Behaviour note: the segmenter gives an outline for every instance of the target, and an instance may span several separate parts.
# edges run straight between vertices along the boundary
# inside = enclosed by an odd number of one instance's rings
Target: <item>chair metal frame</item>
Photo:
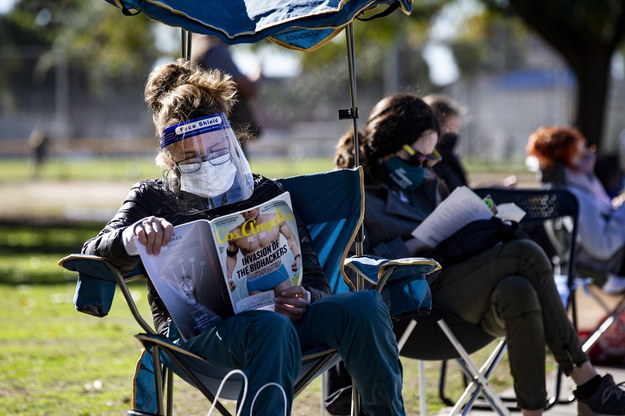
[[[472,381],[471,387],[467,388],[452,410],[448,415],[457,415],[464,409],[463,415],[470,411],[474,399],[472,395],[477,397],[480,393],[484,395],[491,406],[497,413],[503,416],[509,415],[508,410],[488,381],[488,372],[484,373],[485,367],[478,368],[471,359],[467,350],[458,338],[445,319],[444,313],[430,308],[425,309],[420,308],[402,315],[402,318],[408,319],[409,323],[398,340],[398,347],[400,354],[408,339],[419,324],[434,324],[438,326],[452,346],[465,373]],[[359,262],[358,257],[353,257],[348,260],[348,266],[360,276],[372,283],[392,279],[395,272],[404,267],[417,265],[421,262],[439,264],[431,259],[417,258],[410,258],[394,260],[383,259],[381,265],[374,271],[360,267],[352,261]],[[421,412],[425,413],[423,399],[424,395],[421,395]],[[420,387],[425,385],[421,376]],[[440,265],[435,269],[431,270],[428,274],[439,269]],[[474,385],[477,392],[471,394]],[[500,356],[493,356],[494,359],[500,359]],[[422,376],[423,371],[419,371]]]
[[[513,408],[506,406],[505,401],[494,389],[488,379],[502,358],[506,347],[505,340],[500,340],[497,345],[486,360],[479,367],[469,355],[474,351],[467,349],[452,327],[449,316],[444,312],[434,309],[429,315],[418,315],[412,318],[405,329],[398,342],[400,349],[400,354],[422,361],[441,361],[441,371],[438,389],[441,401],[452,408],[446,416],[467,415],[473,408],[486,407],[501,416],[508,416]],[[435,326],[442,332],[447,342],[451,344],[454,352],[444,358],[429,358],[405,354],[402,350],[407,340],[420,325]],[[445,396],[445,377],[446,371],[445,367],[447,359],[455,359],[459,365],[467,383],[461,396],[455,402]],[[423,391],[425,384],[425,373],[420,370],[419,381],[420,387]],[[476,400],[480,397],[484,397],[488,404],[484,406],[476,406]],[[491,338],[476,349],[480,350],[490,344],[496,338]],[[477,330],[465,322],[460,325],[466,325],[469,332]],[[422,403],[420,414],[425,415],[425,409]],[[425,395],[421,394],[420,399],[421,403]],[[482,330],[481,337],[486,337]]]

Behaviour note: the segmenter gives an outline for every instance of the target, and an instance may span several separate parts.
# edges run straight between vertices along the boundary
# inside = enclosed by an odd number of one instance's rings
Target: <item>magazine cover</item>
[[[246,211],[217,218],[211,222],[214,238],[226,281],[228,285],[235,313],[250,309],[273,309],[275,295],[284,288],[301,284],[302,269],[299,239],[296,222],[291,207],[290,194],[287,192],[259,206]]]
[[[239,312],[250,309],[273,309],[275,294],[285,287],[301,284],[302,267],[297,226],[291,207],[290,195],[286,193],[249,210],[235,213],[212,220],[198,220],[175,226],[171,241],[163,247],[158,255],[148,255],[141,243],[136,244],[147,272],[184,340],[188,340],[212,327],[221,320]]]
[[[223,280],[221,267],[216,251],[208,221],[200,220],[176,226],[171,241],[163,247],[158,255],[148,255],[143,244],[137,242],[136,245],[148,274],[184,340],[188,340],[212,327],[222,319],[232,315],[233,311],[228,292]]]

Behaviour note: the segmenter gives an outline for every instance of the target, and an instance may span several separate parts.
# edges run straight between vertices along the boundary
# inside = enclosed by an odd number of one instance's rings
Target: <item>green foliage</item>
[[[0,84],[6,88],[11,86],[10,80],[16,85],[26,85],[45,76],[59,65],[63,65],[65,61],[69,64],[74,84],[84,82],[91,91],[104,92],[103,86],[106,82],[119,84],[128,83],[142,83],[145,75],[158,56],[152,29],[153,24],[144,16],[138,16],[131,20],[124,20],[121,11],[103,1],[64,0],[60,1],[38,0],[22,0],[17,2],[12,11],[0,17],[0,34],[11,34],[6,36],[0,36],[0,47],[3,52],[15,57],[4,64]],[[36,73],[31,73],[33,65],[21,55],[37,60]],[[18,79],[23,81],[15,83]]]
[[[582,133],[590,144],[597,145],[600,149],[603,138],[605,113],[607,102],[612,57],[625,37],[625,5],[623,1],[600,0],[509,0],[505,1],[493,0],[481,0],[493,10],[499,11],[508,15],[512,12],[560,54],[575,74],[577,82],[576,115],[573,123]]]

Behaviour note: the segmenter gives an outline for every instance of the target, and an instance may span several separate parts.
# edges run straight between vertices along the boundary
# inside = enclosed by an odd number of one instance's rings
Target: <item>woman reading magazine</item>
[[[159,66],[149,76],[145,90],[146,101],[152,111],[157,134],[162,137],[157,162],[166,172],[163,179],[141,181],[131,189],[123,205],[114,217],[97,236],[84,244],[83,252],[104,257],[126,272],[139,263],[136,244],[144,245],[148,254],[156,255],[170,242],[173,226],[200,219],[212,219],[252,208],[284,192],[277,182],[252,173],[226,116],[235,100],[235,84],[230,78],[217,71],[203,71],[184,60]],[[289,415],[293,394],[293,386],[300,367],[302,350],[324,346],[336,348],[353,376],[361,396],[363,410],[372,415],[405,415],[401,393],[401,365],[388,311],[379,294],[367,291],[330,295],[329,285],[321,270],[309,236],[303,224],[298,224],[303,272],[302,285],[284,288],[275,299],[275,311],[257,310],[246,311],[220,321],[212,328],[188,341],[183,341],[155,291],[150,292],[150,301],[158,331],[180,346],[216,364],[217,368],[244,370],[249,380],[247,400],[238,403],[242,415],[250,415],[252,398],[266,383],[277,383],[286,393]],[[253,415],[283,415],[283,393],[273,388],[263,390],[257,397]],[[198,135],[193,133],[198,126],[211,126],[209,132]],[[134,409],[148,413],[152,409]],[[163,134],[167,130],[176,134]]]

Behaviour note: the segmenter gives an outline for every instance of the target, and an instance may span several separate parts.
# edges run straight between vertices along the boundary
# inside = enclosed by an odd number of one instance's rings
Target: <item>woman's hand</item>
[[[146,246],[146,250],[148,254],[158,255],[162,246],[164,246],[168,244],[173,234],[173,226],[170,222],[163,218],[153,216],[149,216],[136,223],[133,227],[134,234],[138,239],[140,243]]]
[[[288,316],[293,321],[297,321],[301,319],[307,310],[310,303],[310,294],[303,286],[295,286],[293,287],[287,287],[280,292],[280,296],[276,296],[275,301],[275,311]]]

